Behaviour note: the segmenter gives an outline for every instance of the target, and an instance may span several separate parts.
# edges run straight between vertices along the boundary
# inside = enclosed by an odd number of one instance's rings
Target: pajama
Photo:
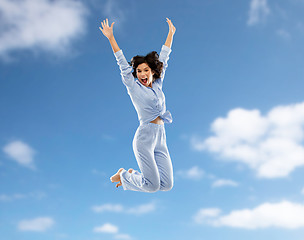
[[[132,74],[133,69],[124,57],[122,50],[120,50],[114,54],[121,71],[122,81],[126,87],[129,95],[138,115],[138,119],[140,124],[136,131],[133,141],[133,149],[140,171],[135,170],[131,173],[125,170],[120,173],[122,185],[124,190],[129,190],[147,192],[154,192],[159,190],[166,191],[170,190],[173,185],[173,170],[171,160],[167,146],[166,141],[165,125],[150,123],[159,116],[165,123],[172,123],[172,118],[171,113],[166,110],[165,96],[162,90],[163,81],[171,49],[163,44],[159,57],[159,61],[163,62],[163,68],[160,78],[154,80],[151,88],[141,84],[139,80],[135,80]]]
[[[137,171],[133,171],[131,174],[125,170],[121,173],[121,181],[124,190],[128,190],[148,192],[154,192],[159,190],[166,191],[171,190],[173,183],[173,170],[170,156],[167,148],[166,141],[165,126],[153,123],[147,123],[138,127],[133,140],[133,150],[141,173]]]

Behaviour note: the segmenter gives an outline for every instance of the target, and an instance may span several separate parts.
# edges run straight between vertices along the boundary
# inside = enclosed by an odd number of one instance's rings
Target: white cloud
[[[129,240],[132,239],[131,236],[130,236],[127,234],[117,234],[117,236],[116,234],[114,238],[117,239]]]
[[[9,58],[9,53],[14,50],[25,49],[34,49],[38,48],[56,53],[64,53],[71,43],[71,40],[80,37],[85,31],[85,16],[87,12],[87,8],[80,1],[70,0],[2,0],[0,3],[0,14],[1,18],[0,25],[0,57]]]
[[[112,142],[116,140],[117,139],[113,136],[108,134],[106,134],[105,133],[101,135],[102,139],[108,142]]]
[[[117,226],[110,223],[106,223],[101,226],[97,227],[96,227],[92,230],[97,233],[105,233],[114,234],[114,238],[117,239],[129,240],[132,239],[130,235],[126,234],[123,234],[119,233],[119,228]]]
[[[119,7],[118,1],[108,0],[107,0],[103,6],[102,11],[106,18],[109,18],[109,23],[114,21],[115,22],[121,22],[125,21],[126,17],[127,9],[123,9],[120,5]],[[116,25],[115,24],[115,28],[120,26],[118,25],[120,24]],[[130,5],[130,2],[129,3]]]
[[[45,193],[41,192],[31,192],[33,193],[23,194],[10,194],[12,195],[2,194],[0,196],[0,201],[4,201],[5,202],[17,200],[28,198],[34,198],[39,200],[45,197],[46,195]]]
[[[26,198],[27,197],[23,194],[15,194],[11,195],[1,194],[0,197],[0,201],[12,201],[14,200]]]
[[[252,229],[256,229],[274,227],[282,228],[293,229],[304,227],[304,205],[287,201],[283,201],[278,203],[265,203],[260,205],[253,209],[249,209],[235,210],[226,215],[219,216],[220,210],[215,208],[214,214],[206,214],[205,209],[199,210],[197,214],[194,216],[194,220],[198,223],[203,224],[208,224],[216,227],[225,226],[236,228]]]
[[[249,26],[257,24],[267,17],[266,16],[270,14],[270,10],[267,4],[267,0],[251,0],[249,13],[249,17],[247,23]]]
[[[13,141],[5,146],[3,149],[3,150],[11,159],[15,161],[19,164],[25,167],[32,168],[30,169],[35,169],[34,161],[33,159],[35,152],[32,148],[25,143],[21,141]]]
[[[100,213],[103,212],[107,211],[112,212],[122,212],[123,210],[123,206],[119,204],[105,204],[103,205],[95,206],[92,208],[94,212]]]
[[[92,174],[105,177],[108,175],[104,172],[96,169],[94,169],[90,172],[92,172]]]
[[[214,181],[212,185],[212,187],[221,187],[226,186],[237,187],[239,184],[237,182],[227,179],[219,179],[215,181]]]
[[[126,212],[131,214],[140,215],[155,211],[156,210],[156,206],[155,203],[147,203],[149,204],[144,204],[131,208],[127,209],[127,211]]]
[[[179,175],[185,178],[191,179],[194,180],[198,180],[202,178],[204,174],[204,171],[197,166],[195,166],[193,167],[188,170],[180,170],[176,173]]]
[[[303,145],[304,135],[304,102],[298,104],[283,106],[278,106],[272,109],[263,117],[259,110],[248,110],[239,108],[231,110],[228,114],[226,118],[217,118],[212,124],[211,129],[214,135],[202,141],[193,136],[191,141],[193,148],[200,151],[206,150],[214,153],[218,153],[222,159],[244,163],[257,172],[258,177],[269,178],[286,177],[296,168],[304,165],[304,149]]]
[[[118,233],[118,227],[114,225],[109,223],[105,223],[105,224],[99,227],[95,227],[94,230],[94,232],[103,233]]]
[[[218,217],[221,212],[221,210],[217,208],[209,208],[207,209],[200,209],[194,217],[194,221],[197,223],[210,223],[210,217],[211,219],[217,217]]]
[[[303,34],[304,32],[304,23],[300,22],[298,22],[295,24],[297,31],[298,31]]]
[[[105,204],[97,206],[93,206],[92,209],[94,212],[99,213],[106,212],[106,211],[110,212],[114,212],[121,213],[119,212],[125,213],[137,215],[140,215],[155,211],[156,209],[156,204],[154,203],[148,203],[146,204],[138,205],[138,206],[130,208],[127,208],[120,204]]]
[[[20,222],[19,221],[18,228],[19,230],[24,231],[35,231],[42,232],[47,230],[53,226],[55,222],[54,221],[52,218],[46,217],[39,217],[41,218],[37,218],[30,220],[24,220]]]
[[[287,40],[291,38],[291,36],[289,32],[284,29],[280,29],[276,31],[277,35],[281,37],[282,38]]]

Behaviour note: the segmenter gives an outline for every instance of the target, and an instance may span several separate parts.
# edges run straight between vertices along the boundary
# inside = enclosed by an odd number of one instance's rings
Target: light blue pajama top
[[[132,73],[133,67],[129,65],[121,49],[114,54],[120,69],[123,83],[126,87],[129,95],[136,110],[140,124],[148,123],[152,121],[159,116],[166,123],[172,123],[172,117],[170,112],[166,111],[165,96],[162,90],[163,81],[166,69],[168,65],[167,62],[170,54],[172,50],[168,46],[163,45],[161,51],[159,55],[159,61],[163,62],[163,69],[160,78],[156,79],[152,84],[152,88],[144,86],[138,79],[135,79]]]

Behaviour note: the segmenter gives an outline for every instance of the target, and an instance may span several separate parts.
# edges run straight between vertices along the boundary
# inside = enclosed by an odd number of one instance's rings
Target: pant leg
[[[133,171],[131,174],[127,171],[123,171],[120,175],[122,184],[124,190],[129,190],[147,192],[154,192],[160,190],[160,178],[158,168],[155,161],[154,154],[154,149],[156,144],[157,138],[157,129],[150,124],[145,124],[139,126],[135,134],[133,141],[133,149],[138,165],[140,169],[141,173],[137,171]]]
[[[158,136],[158,138],[154,151],[155,160],[159,171],[160,179],[160,190],[164,191],[168,191],[172,189],[173,185],[173,168],[171,158],[167,147],[166,138],[165,128],[162,124],[159,129]]]

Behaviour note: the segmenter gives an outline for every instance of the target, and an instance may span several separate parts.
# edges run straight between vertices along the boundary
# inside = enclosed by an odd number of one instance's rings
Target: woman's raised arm
[[[167,20],[167,22],[169,26],[169,30],[168,35],[166,41],[164,45],[170,48],[171,48],[172,43],[174,34],[175,34],[176,29],[172,23],[170,19],[166,18]]]
[[[101,22],[103,29],[100,26],[99,28],[102,32],[108,39],[109,40],[115,56],[117,63],[119,66],[121,73],[123,83],[126,87],[131,88],[134,86],[135,80],[134,82],[134,77],[132,73],[133,69],[129,64],[126,59],[122,51],[118,46],[113,34],[113,29],[114,21],[109,28],[108,19],[107,19],[102,22]]]
[[[165,72],[168,66],[169,54],[170,56],[171,51],[171,47],[173,39],[173,35],[175,34],[176,29],[172,23],[170,19],[167,18],[167,22],[169,26],[169,32],[165,43],[162,47],[159,56],[159,62],[160,60],[163,64],[162,73],[161,72],[160,83],[161,88],[165,74]]]
[[[111,45],[112,49],[114,53],[118,52],[120,49],[114,37],[113,30],[113,26],[115,22],[114,21],[111,25],[111,27],[109,27],[108,19],[106,18],[107,19],[102,22],[101,21],[102,29],[100,26],[99,28],[102,32],[108,39]]]

